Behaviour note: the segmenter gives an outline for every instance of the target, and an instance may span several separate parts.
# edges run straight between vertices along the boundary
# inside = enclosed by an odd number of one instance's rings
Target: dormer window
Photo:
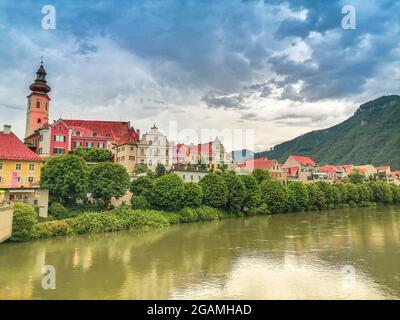
[[[75,134],[76,136],[80,136],[80,132],[78,131],[76,131]]]
[[[93,133],[93,137],[97,137],[97,133]]]

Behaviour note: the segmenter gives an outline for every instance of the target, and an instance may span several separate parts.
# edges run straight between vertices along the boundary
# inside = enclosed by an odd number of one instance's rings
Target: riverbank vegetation
[[[332,184],[325,182],[306,184],[299,182],[291,182],[285,185],[271,178],[268,173],[256,170],[250,175],[241,176],[230,172],[210,173],[203,177],[199,183],[186,183],[178,176],[159,168],[158,173],[136,177],[130,184],[127,174],[119,165],[111,163],[100,163],[89,168],[76,156],[65,156],[48,160],[44,168],[44,182],[49,188],[52,201],[49,209],[50,219],[38,218],[35,209],[28,205],[19,203],[15,205],[15,211],[12,241],[24,241],[51,237],[55,236],[118,231],[123,230],[142,230],[166,227],[173,224],[216,220],[231,217],[323,210],[339,208],[360,207],[378,204],[400,204],[400,187],[380,181],[374,181],[366,183],[352,183]],[[120,197],[129,189],[133,193],[130,205],[126,204],[113,209],[110,204],[111,197]],[[82,198],[86,190],[91,190],[94,202],[77,205],[75,199]],[[57,176],[55,169],[65,165]],[[77,181],[81,182],[79,188],[74,190]]]

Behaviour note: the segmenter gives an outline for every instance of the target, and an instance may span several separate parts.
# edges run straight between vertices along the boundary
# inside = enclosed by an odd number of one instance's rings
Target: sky
[[[11,124],[15,133],[22,139],[25,131],[26,99],[42,55],[51,89],[50,119],[87,119],[128,121],[143,133],[155,124],[173,140],[180,142],[193,142],[195,132],[202,141],[222,135],[228,150],[248,147],[258,152],[310,131],[328,127],[341,122],[353,114],[360,104],[384,95],[399,93],[400,73],[400,2],[393,0],[347,1],[325,0],[263,1],[241,0],[186,0],[132,1],[91,0],[81,1],[0,0],[0,128],[5,124]],[[56,29],[42,29],[42,7],[49,4],[55,7]],[[341,20],[347,15],[341,11],[345,5],[352,5],[356,11],[355,29],[343,29]],[[242,132],[247,138],[241,140],[228,137],[233,132]]]

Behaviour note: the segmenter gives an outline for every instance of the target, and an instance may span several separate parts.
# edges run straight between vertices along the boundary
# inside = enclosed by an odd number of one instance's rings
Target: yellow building
[[[48,191],[40,188],[40,180],[41,170],[44,160],[32,151],[11,132],[11,126],[4,126],[4,130],[0,132],[0,191],[0,203],[21,201],[39,206],[40,216],[47,216],[48,198]]]

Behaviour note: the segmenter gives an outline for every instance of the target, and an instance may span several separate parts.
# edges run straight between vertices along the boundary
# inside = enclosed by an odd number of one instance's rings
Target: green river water
[[[7,243],[0,244],[0,299],[220,299],[400,299],[400,207],[378,207],[374,208],[340,210],[318,213],[291,214],[231,219],[216,222],[180,225],[166,229],[139,233],[135,231],[59,238],[17,244]],[[53,265],[56,271],[56,290],[46,290],[42,288],[42,269],[43,265]]]

